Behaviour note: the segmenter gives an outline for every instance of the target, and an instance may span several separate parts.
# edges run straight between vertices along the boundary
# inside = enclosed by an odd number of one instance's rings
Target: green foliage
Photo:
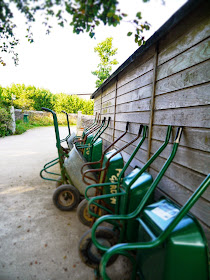
[[[8,127],[11,120],[11,116],[9,111],[8,111],[6,107],[0,107],[0,137],[2,137],[12,134],[11,130],[8,128],[10,127]]]
[[[98,53],[100,60],[100,62],[97,67],[98,68],[96,71],[92,71],[92,74],[96,76],[97,76],[96,85],[97,88],[101,86],[106,79],[110,76],[112,69],[112,65],[114,65],[118,64],[118,61],[115,59],[111,60],[112,57],[116,55],[118,49],[117,48],[113,49],[112,43],[113,39],[112,37],[106,39],[100,43],[94,48],[94,52]]]
[[[67,1],[59,0],[1,0],[0,7],[0,48],[1,52],[8,52],[12,54],[16,66],[18,63],[18,55],[15,51],[15,47],[19,44],[19,40],[15,37],[14,30],[16,26],[13,21],[13,15],[11,3],[13,3],[26,19],[27,28],[26,29],[26,36],[29,42],[33,44],[33,34],[31,30],[32,23],[36,21],[37,15],[43,19],[43,23],[46,27],[46,33],[49,34],[52,27],[49,24],[50,18],[56,18],[59,26],[63,27],[67,24],[70,24],[73,28],[74,33],[79,34],[84,31],[88,32],[92,39],[95,35],[95,27],[101,24],[107,25],[115,27],[128,16],[127,14],[121,11],[118,6],[119,2],[118,0],[65,0]],[[135,27],[135,41],[140,45],[145,39],[140,35],[145,29],[149,28],[149,24],[147,22],[143,23],[141,21],[141,13],[138,12],[135,18],[129,22]],[[4,66],[6,65],[1,56],[0,59],[0,63]],[[150,0],[141,0],[144,2],[148,2]]]
[[[60,112],[63,110],[69,113],[77,113],[78,111],[82,111],[83,115],[84,114],[90,115],[93,114],[93,104],[94,106],[93,100],[87,100],[77,97],[79,96],[73,95],[69,95],[62,93],[58,94],[56,94],[56,97],[54,105],[54,109],[56,112]]]
[[[17,98],[13,102],[15,108],[17,109],[30,110],[34,110],[41,111],[41,108],[44,107],[51,109],[57,112],[64,110],[69,113],[76,113],[81,110],[83,114],[87,114],[89,115],[93,114],[93,104],[94,104],[93,100],[86,100],[79,97],[75,95],[68,95],[63,93],[57,94],[52,94],[49,90],[41,89],[37,88],[33,86],[27,86],[18,84],[16,85],[14,84],[10,87],[4,88],[0,86],[0,99],[5,106],[10,106],[12,101],[12,96]]]
[[[35,114],[29,116],[29,121],[30,122],[26,123],[22,120],[17,120],[16,123],[16,130],[15,134],[21,134],[28,130],[28,129],[45,126],[52,126],[53,124],[53,118],[51,114],[48,115],[50,116],[46,116],[36,115]],[[61,114],[57,114],[58,122],[59,125],[65,125],[66,127],[67,123],[66,117],[64,114],[60,113]],[[69,119],[70,125],[76,125],[76,121],[74,119],[71,118]]]
[[[10,106],[10,102],[9,102],[6,100],[5,99],[2,90],[0,86],[0,137],[3,137],[12,134],[11,130],[9,129],[9,125],[11,121]]]

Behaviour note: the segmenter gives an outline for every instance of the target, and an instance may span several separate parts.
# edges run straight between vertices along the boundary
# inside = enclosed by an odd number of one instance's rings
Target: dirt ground
[[[39,173],[44,164],[56,157],[55,135],[53,127],[32,129],[21,135],[5,137],[0,139],[0,172],[1,176],[0,187],[0,207],[1,211],[0,220],[0,280],[12,280],[16,279],[23,280],[33,279],[48,280],[82,279],[87,280],[94,279],[93,270],[85,266],[80,260],[78,253],[78,241],[87,228],[80,223],[76,216],[76,211],[68,212],[63,212],[57,209],[53,204],[52,199],[52,195],[55,188],[54,183],[46,181],[40,178]],[[61,127],[60,132],[63,137],[67,135],[67,127]]]

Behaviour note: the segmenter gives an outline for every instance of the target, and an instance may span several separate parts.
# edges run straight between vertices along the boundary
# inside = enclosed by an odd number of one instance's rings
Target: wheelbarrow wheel
[[[91,215],[88,210],[88,201],[85,199],[83,199],[79,204],[77,208],[77,214],[78,218],[82,224],[87,225],[85,226],[91,227],[92,223],[94,219]],[[105,215],[105,211],[104,210],[100,208],[99,211],[99,216]],[[95,212],[94,211],[95,206],[93,205],[91,205],[91,211]]]
[[[61,185],[54,191],[53,198],[53,202],[55,206],[59,209],[63,211],[70,211],[75,208],[79,204],[80,200],[80,194],[79,192],[74,186],[70,185]]]
[[[88,211],[88,201],[85,199],[83,199],[79,204],[77,208],[77,215],[79,220],[82,224],[88,226],[89,228],[92,224],[93,220],[93,218]],[[94,210],[92,207],[91,209],[94,211]]]
[[[82,261],[84,263],[88,266],[92,268],[98,268],[99,265],[104,252],[100,250],[93,244],[91,236],[92,229],[89,229],[81,238],[79,242],[79,254]],[[116,244],[118,239],[118,235],[111,228],[100,226],[96,231],[96,237],[98,241],[102,244],[107,247],[111,247]],[[110,259],[107,265],[108,266],[114,263],[118,256],[119,255],[115,255],[110,258]]]

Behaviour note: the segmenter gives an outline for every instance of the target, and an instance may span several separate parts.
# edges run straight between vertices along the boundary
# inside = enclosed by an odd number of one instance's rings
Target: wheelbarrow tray
[[[70,150],[73,148],[74,144],[72,143],[74,143],[74,139],[76,136],[75,132],[72,132],[71,136],[68,138],[67,143]]]
[[[137,259],[138,271],[140,271],[140,275],[143,275],[143,279],[150,280],[183,280],[187,279],[196,280],[208,280],[208,250],[206,238],[200,225],[196,219],[189,214],[187,214],[178,224],[171,233],[163,244],[151,249],[144,249],[138,250]],[[139,225],[139,231],[138,242],[146,242],[151,240],[151,236],[146,229],[148,228],[155,236],[159,236],[164,231],[174,218],[179,211],[179,207],[165,199],[148,206],[143,210],[143,215],[139,221],[143,221]]]
[[[70,177],[71,180],[74,186],[79,190],[80,194],[84,196],[87,185],[83,182],[82,177],[82,175],[80,171],[83,165],[87,162],[85,158],[83,156],[77,149],[75,144],[69,154],[69,157],[65,159],[64,164],[66,171]],[[88,195],[93,196],[94,196],[95,190],[92,189],[88,191]],[[92,173],[90,175],[91,179],[92,177],[95,181],[96,180],[96,176]],[[85,171],[91,168],[92,167],[86,166],[84,169]],[[92,181],[89,182],[92,183]]]

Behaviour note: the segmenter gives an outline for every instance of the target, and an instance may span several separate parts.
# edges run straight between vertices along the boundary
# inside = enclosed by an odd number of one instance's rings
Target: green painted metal
[[[100,160],[102,155],[103,143],[103,142],[102,138],[98,138],[93,144],[91,155],[91,159],[90,162],[96,162]],[[100,164],[94,164],[91,166],[95,169],[100,167]]]
[[[85,145],[77,145],[76,144],[77,148],[84,147],[83,154],[83,155],[88,162],[92,161],[91,160],[92,148],[91,144],[92,140],[94,137],[94,136],[92,133],[88,135],[86,139]]]
[[[107,251],[109,249],[108,248],[102,245],[97,241],[95,236],[95,232],[98,226],[103,222],[116,221],[120,221],[125,225],[127,221],[136,217],[140,214],[142,210],[145,206],[148,200],[152,195],[156,187],[165,173],[176,154],[179,144],[182,132],[182,127],[179,127],[175,138],[172,151],[169,157],[153,182],[142,199],[141,202],[136,209],[132,212],[125,215],[107,215],[103,217],[100,217],[94,224],[92,228],[92,240],[96,247],[101,250],[103,251]],[[126,230],[124,225],[121,231],[121,236],[120,240],[124,239],[125,241],[125,234]],[[91,203],[91,199],[90,202],[88,203]]]
[[[23,120],[26,124],[27,123],[29,122],[28,115],[29,114],[24,114],[23,116]]]
[[[69,118],[68,113],[65,111],[60,111],[66,115],[67,123],[68,130],[68,134],[64,139],[60,140],[61,143],[66,141],[66,143],[68,139],[71,135],[71,130],[70,129]]]
[[[60,173],[62,181],[62,182],[67,183],[67,181],[68,179],[70,184],[71,182],[70,177],[66,173],[63,165],[64,161],[64,158],[66,155],[62,148],[60,140],[60,136],[58,127],[58,123],[56,113],[52,110],[43,107],[42,110],[52,113],[54,122],[54,127],[56,139],[56,145],[58,153],[58,162],[60,166],[61,174]],[[56,164],[56,159],[46,164],[44,168],[40,171],[40,175],[43,179],[53,181],[58,181],[57,179],[47,178],[43,176],[43,172],[46,172],[46,170]],[[49,173],[48,171],[47,173]]]
[[[137,261],[137,270],[143,275],[144,279],[150,279],[165,280],[188,279],[192,280],[203,279],[207,279],[208,276],[206,250],[206,243],[203,234],[197,221],[188,215],[185,215],[167,238],[162,246],[160,245],[150,250],[145,249],[138,250]],[[161,235],[172,221],[179,211],[177,206],[166,200],[162,200],[145,208],[142,218],[143,223],[152,231],[155,236]],[[138,242],[143,242],[151,240],[151,237],[145,229],[142,223],[140,223],[139,231]],[[151,271],[151,262],[153,264],[153,268]],[[148,266],[148,259],[150,263]]]
[[[134,151],[133,155],[130,158],[124,167],[124,169],[122,170],[117,183],[112,183],[117,186],[117,196],[111,195],[111,194],[104,196],[106,195],[99,196],[98,198],[102,200],[107,199],[111,199],[114,197],[123,201],[123,203],[117,202],[116,205],[115,211],[110,211],[105,208],[102,206],[100,206],[95,202],[96,198],[93,198],[89,199],[86,195],[86,199],[90,200],[89,201],[89,205],[94,204],[100,207],[104,210],[105,210],[109,213],[111,213],[115,212],[115,214],[120,213],[129,213],[125,211],[127,211],[128,204],[129,192],[131,188],[131,187],[138,179],[147,169],[151,164],[160,154],[166,147],[169,141],[171,134],[172,130],[172,126],[168,126],[166,135],[164,143],[161,146],[155,153],[147,162],[137,173],[133,172],[131,176],[128,175],[129,180],[129,186],[123,189],[122,185],[121,184],[122,175],[128,167],[133,158],[137,152],[142,143],[142,139],[139,144]],[[89,188],[93,187],[98,188],[103,187],[108,188],[108,184],[105,185],[102,184],[98,185],[93,185],[87,188]],[[146,137],[146,128],[144,128],[143,138]],[[89,210],[91,215],[95,215],[90,211],[92,210]],[[124,233],[122,230],[122,235],[124,235]],[[141,189],[141,186],[139,186],[139,189]],[[120,206],[121,210],[119,208]],[[97,217],[96,214],[95,217]]]
[[[122,150],[138,139],[141,134],[142,128],[143,130],[143,135],[141,140],[135,149],[127,163],[125,165],[114,180],[111,179],[111,183],[109,183],[109,185],[105,183],[101,183],[92,185],[87,188],[85,196],[87,200],[91,200],[90,201],[89,206],[91,205],[90,204],[93,204],[101,208],[110,213],[116,212],[117,207],[118,209],[118,204],[119,204],[117,200],[118,196],[120,183],[123,176],[130,163],[136,154],[143,143],[146,137],[147,126],[145,126],[141,125],[137,137],[123,147],[112,155],[112,157],[116,155]],[[94,197],[95,198],[90,199],[87,195],[87,193],[90,188],[102,188],[103,190],[103,195]],[[106,203],[108,207],[107,208],[103,206],[103,205],[96,202],[95,201],[99,198],[105,202]],[[98,216],[94,213],[93,213],[89,207],[89,211],[91,215],[98,218]],[[116,192],[117,196],[114,196]],[[115,206],[114,208],[112,207]]]
[[[163,200],[145,208],[141,216],[135,216],[139,223],[139,238],[138,242],[132,243],[117,244],[108,250],[102,258],[100,266],[100,272],[103,279],[107,280],[111,279],[106,275],[106,269],[107,263],[112,255],[117,254],[123,254],[127,251],[133,250],[137,251],[137,261],[133,269],[137,271],[141,278],[145,280],[173,280],[177,279],[184,280],[209,280],[209,259],[207,241],[202,229],[197,220],[197,219],[188,214],[188,212],[204,192],[210,186],[210,173],[181,209],[170,201]],[[133,275],[131,279],[136,279],[136,275]]]
[[[131,182],[136,175],[141,172],[141,168],[135,168],[128,176],[123,179],[122,188],[124,188],[128,194],[121,197],[120,198],[120,203],[119,214],[125,214],[133,212],[138,206],[142,200],[144,196],[150,187],[153,181],[152,175],[146,172],[144,172],[131,186]],[[133,240],[133,241],[137,239],[138,225],[137,221],[132,220],[128,220],[124,226],[126,230],[125,235],[125,239],[129,241]],[[147,203],[148,204],[154,201],[153,193],[148,200]]]
[[[101,174],[101,176],[99,182],[109,182],[114,183],[118,181],[118,178],[123,168],[124,164],[122,155],[119,153],[118,153],[114,156],[112,155],[116,153],[116,149],[110,150],[112,151],[107,152],[104,158],[102,168],[105,168],[107,163],[109,164],[109,166],[106,171],[102,171]],[[117,188],[115,184],[110,184],[109,186],[102,189],[102,194],[112,194],[117,192]],[[103,201],[108,204],[111,209],[114,209],[116,202],[116,200],[113,196],[112,198],[108,198]]]
[[[44,180],[55,181],[57,182],[61,180],[57,178],[59,177],[57,176],[61,176],[61,179],[62,183],[71,184],[73,185],[70,175],[66,172],[64,165],[64,159],[69,156],[68,155],[62,147],[61,144],[60,136],[58,126],[58,122],[56,113],[52,110],[43,107],[42,110],[52,113],[53,117],[55,134],[56,138],[56,145],[58,154],[58,158],[55,159],[47,163],[40,172],[40,175]],[[52,172],[49,172],[48,169],[55,165],[58,164],[60,165],[60,174]],[[51,178],[45,177],[43,174],[45,173],[56,176],[56,178]]]

